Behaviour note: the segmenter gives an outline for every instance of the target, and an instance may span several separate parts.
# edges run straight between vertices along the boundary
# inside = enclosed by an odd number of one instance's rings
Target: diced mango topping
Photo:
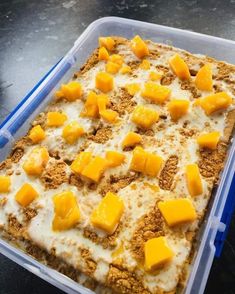
[[[128,93],[132,96],[133,96],[138,92],[140,91],[140,85],[136,83],[131,83],[133,84],[129,84],[125,85],[125,87]]]
[[[108,192],[103,199],[102,199],[97,208],[94,209],[91,216],[91,223],[96,227],[104,231],[109,234],[113,234],[116,229],[120,220],[124,210],[124,204],[121,198],[115,194]]]
[[[23,168],[25,172],[29,175],[38,176],[42,173],[49,159],[49,155],[47,149],[44,147],[37,147],[32,150],[23,164]]]
[[[145,129],[147,129],[151,128],[154,123],[158,121],[159,117],[159,116],[158,112],[150,108],[140,105],[136,107],[132,114],[132,118],[131,116],[132,122]]]
[[[103,173],[108,166],[108,164],[107,160],[101,157],[97,156],[96,156],[88,163],[82,171],[81,174],[86,177],[96,182],[98,182],[100,179]]]
[[[80,83],[76,81],[72,81],[67,84],[62,84],[61,89],[62,94],[63,92],[63,96],[66,100],[70,101],[74,101],[78,99],[82,96],[82,87]]]
[[[109,98],[108,96],[104,94],[99,94],[101,95],[97,95],[97,103],[99,112],[104,111],[102,110],[106,110],[106,108],[109,103]]]
[[[164,103],[169,97],[171,93],[171,91],[168,87],[157,84],[153,82],[146,82],[144,86],[144,89],[141,93],[141,94],[144,98],[149,100],[154,103]]]
[[[230,96],[225,92],[221,92],[207,96],[203,98],[200,98],[195,101],[195,105],[197,105],[201,106],[207,115],[209,115],[217,111],[220,111],[225,109],[229,107],[232,103],[232,97]]]
[[[112,51],[113,50],[115,45],[115,41],[110,37],[99,37],[99,45],[100,47],[104,47],[110,51]]]
[[[105,47],[101,47],[100,49],[99,47],[98,58],[99,60],[103,60],[108,61],[109,57],[109,54],[106,48]]]
[[[131,73],[131,71],[132,71],[130,66],[126,65],[123,65],[121,69],[120,68],[120,73],[123,74]]]
[[[131,48],[133,52],[138,58],[142,58],[148,55],[149,55],[149,51],[148,47],[144,41],[140,38],[141,37],[137,35],[137,36],[134,37],[131,41]]]
[[[50,127],[57,127],[62,126],[67,119],[67,115],[65,113],[55,112],[48,112],[47,115],[47,126]]]
[[[192,203],[189,199],[185,198],[179,198],[177,199],[173,199],[169,200],[161,201],[158,203],[158,207],[166,222],[169,227],[183,224],[187,222],[191,222],[195,220],[197,216],[195,209]]]
[[[189,193],[192,196],[196,196],[202,194],[203,190],[202,181],[200,175],[199,169],[197,164],[190,164],[186,166],[186,180]]]
[[[219,141],[220,137],[220,133],[215,131],[210,133],[200,135],[197,139],[197,143],[199,144],[200,148],[207,148],[213,150],[215,150]]]
[[[158,81],[162,78],[162,74],[160,73],[155,72],[151,71],[149,74],[149,79],[152,81]]]
[[[145,59],[144,59],[140,65],[138,66],[142,69],[145,70],[149,70],[151,65],[149,61]]]
[[[130,169],[135,171],[140,172],[149,176],[154,177],[158,174],[162,165],[163,161],[161,157],[155,154],[147,152],[142,148],[138,146],[134,149],[132,158],[130,166]]]
[[[84,107],[84,108],[81,114],[81,116],[86,116],[92,118],[98,118],[99,116],[99,111],[97,101],[97,94],[92,91],[88,94]]]
[[[0,193],[6,193],[10,191],[11,181],[10,176],[8,176],[0,175]]]
[[[30,131],[29,134],[28,138],[29,137],[34,144],[38,143],[45,139],[46,136],[44,131],[40,125],[38,125],[34,126]]]
[[[118,112],[114,111],[110,109],[105,109],[107,110],[104,110],[100,112],[100,116],[106,121],[112,123],[116,122],[118,117]]]
[[[145,244],[144,248],[145,260],[145,267],[146,271],[152,272],[157,269],[161,267],[172,260],[174,254],[173,252],[167,243],[166,238],[164,237],[156,237],[158,238],[153,238],[148,240]]]
[[[90,152],[80,152],[79,154],[72,163],[70,167],[73,172],[77,174],[81,174],[84,169],[89,163],[90,162],[92,157],[92,153]]]
[[[96,88],[105,93],[106,93],[112,90],[114,85],[113,77],[109,74],[105,72],[98,72],[96,76]]]
[[[106,72],[111,74],[115,74],[119,71],[120,67],[119,65],[113,62],[109,61],[108,61],[105,67]]]
[[[195,80],[195,84],[198,89],[204,91],[212,91],[213,89],[213,84],[212,73],[211,64],[206,64],[202,67],[201,67],[196,76]]]
[[[118,54],[114,54],[110,56],[110,61],[116,64],[117,64],[121,67],[124,61],[122,56]]]
[[[56,96],[54,97],[58,100],[62,99],[64,96],[63,92],[61,90],[57,90],[54,95]]]
[[[173,71],[179,78],[183,80],[187,80],[190,79],[190,74],[188,66],[185,61],[181,58],[179,54],[175,54],[174,56],[170,58],[169,63]]]
[[[175,99],[170,101],[167,106],[172,120],[175,121],[176,121],[186,114],[188,112],[189,106],[190,105],[189,101],[185,100],[177,100]]]
[[[55,212],[54,218],[52,223],[52,227],[54,231],[58,231],[67,230],[74,227],[79,221],[80,219],[80,212],[75,195],[70,191],[65,191],[59,194],[58,194],[53,197],[54,207],[54,214]]]
[[[30,184],[26,183],[22,185],[22,186],[18,191],[15,196],[15,199],[18,203],[19,204],[24,207],[28,206],[37,196],[38,198],[38,193]]]
[[[108,162],[108,166],[111,167],[115,167],[120,165],[124,162],[125,158],[125,155],[116,151],[107,151],[105,156]]]
[[[134,132],[129,132],[125,137],[123,141],[122,142],[122,146],[123,148],[127,147],[134,146],[140,143],[142,139],[141,135],[138,134]]]
[[[62,132],[62,136],[68,144],[73,144],[84,134],[84,130],[81,126],[77,121],[72,121],[72,122],[65,126]]]

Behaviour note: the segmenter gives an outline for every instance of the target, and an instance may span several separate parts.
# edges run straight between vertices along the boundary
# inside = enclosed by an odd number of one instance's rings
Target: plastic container
[[[130,38],[137,34],[141,35],[144,39],[150,39],[157,42],[169,44],[189,51],[193,53],[205,54],[231,63],[235,63],[235,42],[223,39],[182,30],[148,23],[120,18],[114,17],[106,17],[93,22],[76,41],[72,48],[30,92],[0,126],[0,160],[2,160],[8,155],[15,140],[24,135],[28,131],[30,123],[52,98],[52,94],[62,81],[67,81],[72,75],[72,73],[82,65],[97,46],[98,37],[102,35],[117,35]],[[233,180],[235,169],[235,140],[233,140],[217,191],[213,195],[205,220],[200,230],[197,250],[191,268],[190,274],[185,291],[186,294],[193,293],[203,293],[214,256],[220,254],[234,206],[235,194],[235,180]],[[61,289],[69,293],[92,293],[92,292],[56,271],[51,269],[35,260],[4,241],[0,239],[0,249],[3,254],[40,277]]]

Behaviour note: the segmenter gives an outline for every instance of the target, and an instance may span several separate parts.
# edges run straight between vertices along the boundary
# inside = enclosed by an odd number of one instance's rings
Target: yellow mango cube
[[[186,166],[186,180],[189,193],[192,196],[196,196],[202,194],[203,190],[202,180],[201,179],[199,169],[197,164],[190,164]]]
[[[28,138],[29,137],[34,144],[38,143],[45,139],[46,136],[44,131],[40,125],[38,125],[34,126],[30,131],[29,134]]]
[[[110,109],[105,109],[107,110],[104,110],[100,112],[100,116],[106,121],[112,123],[116,122],[118,117],[118,112],[114,111]]]
[[[191,77],[188,66],[185,61],[181,58],[179,54],[175,54],[174,56],[170,58],[169,62],[170,66],[173,71],[179,78],[183,80],[187,80]]]
[[[215,150],[219,141],[220,137],[220,133],[215,131],[210,133],[200,135],[197,139],[197,142],[201,149],[202,148],[209,148],[207,149]]]
[[[100,229],[104,231],[108,234],[113,234],[117,227],[122,215],[124,211],[124,204],[121,198],[115,194],[108,192],[98,205],[98,207],[96,207],[92,213],[91,218],[91,222],[95,227]]]
[[[131,170],[144,173],[145,172],[145,168],[148,154],[144,150],[144,149],[138,146],[134,149],[130,167]]]
[[[84,134],[84,130],[81,126],[77,121],[72,121],[72,122],[65,126],[62,132],[62,136],[68,144],[73,144]]]
[[[66,84],[63,84],[61,87],[61,91],[62,91],[64,95],[63,95],[66,100],[70,101],[74,101],[78,99],[82,96],[82,87],[80,83],[76,81],[72,81]]]
[[[73,172],[77,174],[81,174],[84,169],[90,162],[92,158],[92,153],[90,152],[80,152],[79,154],[72,163],[70,167]]]
[[[48,112],[47,115],[47,126],[50,127],[57,127],[62,126],[67,119],[67,115],[65,113],[55,112]]]
[[[84,108],[81,114],[81,116],[84,116],[92,118],[98,118],[99,116],[99,112],[97,100],[98,99],[97,94],[92,91],[88,94],[84,107]]]
[[[52,227],[54,231],[60,231],[67,230],[74,227],[79,221],[80,219],[80,212],[75,195],[70,191],[65,191],[63,192],[58,194],[53,197],[54,209],[54,218],[52,223]]]
[[[146,82],[144,86],[144,90],[141,93],[141,94],[144,98],[149,100],[154,103],[158,103],[160,104],[165,102],[169,97],[171,93],[171,91],[168,87],[157,84],[153,82]]]
[[[61,90],[57,90],[54,95],[55,95],[55,99],[60,100],[62,98],[64,98],[64,94]]]
[[[201,67],[196,76],[195,80],[195,84],[198,89],[204,91],[211,91],[213,90],[213,86],[212,71],[211,64],[206,64],[202,67]]]
[[[114,74],[118,73],[118,72],[120,68],[121,67],[117,64],[113,62],[109,61],[108,61],[105,67],[106,72],[110,74]]]
[[[110,61],[114,63],[119,65],[121,67],[124,61],[123,62],[123,57],[121,55],[117,54],[114,54],[110,56]]]
[[[23,164],[23,168],[25,172],[29,175],[35,176],[39,176],[42,174],[43,170],[46,166],[49,159],[49,155],[47,149],[44,147],[37,147],[32,150]]]
[[[145,59],[144,59],[140,65],[138,66],[142,69],[145,70],[149,70],[151,65],[149,61]]]
[[[10,191],[11,181],[10,176],[8,176],[0,175],[0,193],[8,193]]]
[[[111,167],[115,167],[120,165],[124,162],[125,158],[125,155],[116,151],[107,151],[105,156],[108,162],[108,166]]]
[[[196,220],[197,216],[195,209],[190,199],[184,198],[177,198],[179,199],[174,199],[162,201],[158,202],[158,207],[166,222],[170,227],[187,223]]]
[[[232,97],[225,92],[221,92],[214,94],[201,98],[197,99],[195,104],[201,106],[207,115],[209,115],[217,111],[225,110],[227,108],[232,104]]]
[[[107,160],[101,157],[97,156],[96,156],[88,163],[82,171],[81,174],[86,177],[96,182],[98,182],[108,165],[108,164]]]
[[[101,95],[97,95],[97,103],[99,112],[106,110],[106,108],[109,103],[109,98],[108,96],[104,94],[99,94]]]
[[[105,72],[98,72],[96,76],[96,88],[105,93],[106,93],[112,90],[114,86],[114,84],[113,77],[109,74]]]
[[[148,47],[144,41],[137,35],[131,41],[131,48],[133,52],[137,57],[141,59],[142,58],[148,55],[149,55],[149,51]]]
[[[145,165],[144,173],[149,176],[152,177],[156,177],[160,170],[162,165],[163,161],[161,157],[155,154],[151,153],[147,153],[147,159]]]
[[[186,114],[187,114],[189,107],[190,104],[189,101],[185,100],[175,99],[169,102],[167,106],[169,112],[172,120],[175,121],[176,121]]]
[[[137,145],[138,144],[142,141],[142,139],[141,135],[138,134],[134,132],[129,132],[125,137],[123,141],[122,142],[122,146],[123,148]]]
[[[112,51],[114,49],[115,45],[115,41],[110,37],[99,37],[99,46],[101,47],[105,47],[107,50]]]
[[[100,49],[99,47],[98,58],[100,60],[108,61],[109,57],[109,54],[106,48],[105,47],[101,47]]]
[[[151,71],[149,74],[149,79],[152,81],[158,81],[162,78],[162,74],[160,73],[155,72]]]
[[[131,71],[132,71],[130,66],[126,65],[123,65],[121,69],[120,68],[120,73],[123,74],[131,73]]]
[[[140,105],[136,107],[132,114],[131,120],[136,124],[141,127],[145,129],[147,129],[151,128],[154,123],[158,121],[159,117],[159,116],[158,112],[150,108]]]
[[[22,185],[22,186],[18,191],[15,196],[15,200],[16,200],[18,204],[24,207],[28,206],[31,202],[33,202],[35,198],[37,198],[39,194],[38,193],[30,184],[26,183]]]
[[[167,263],[169,263],[172,259],[174,255],[173,251],[171,249],[167,243],[166,238],[161,236],[161,237],[154,238],[150,239],[146,242],[145,243],[144,249],[145,261],[145,267],[146,271],[151,272],[161,267]]]
[[[138,92],[140,91],[140,85],[136,83],[131,83],[133,84],[129,84],[125,85],[125,88],[130,95],[133,96]]]

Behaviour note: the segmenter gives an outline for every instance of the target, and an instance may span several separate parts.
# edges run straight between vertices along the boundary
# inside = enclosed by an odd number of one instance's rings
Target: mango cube
[[[36,176],[40,176],[42,173],[49,159],[49,155],[47,149],[44,147],[37,147],[32,150],[23,164],[23,168],[25,172],[29,175]]]
[[[139,67],[144,70],[149,70],[151,65],[149,61],[145,59],[144,59],[140,65]]]
[[[97,95],[97,103],[99,112],[104,111],[102,110],[106,110],[106,108],[109,103],[109,97],[107,95],[103,94],[99,95]]]
[[[144,41],[137,35],[131,41],[131,48],[133,52],[137,57],[141,59],[142,58],[148,55],[149,55],[149,51],[148,47]]]
[[[159,116],[158,112],[150,108],[140,105],[136,107],[132,114],[131,120],[136,124],[141,127],[145,129],[147,129],[151,128],[154,123],[158,121],[159,117]]]
[[[156,177],[159,172],[161,168],[163,161],[161,157],[155,154],[151,153],[147,153],[147,159],[146,161],[144,173],[149,176],[152,177]]]
[[[65,126],[62,132],[62,136],[68,144],[73,144],[84,134],[84,130],[81,126],[77,121],[72,121],[72,122]]]
[[[64,95],[63,95],[66,100],[70,101],[74,101],[78,99],[82,96],[82,87],[80,83],[76,81],[72,81],[70,82],[61,86],[61,90]]]
[[[22,185],[22,186],[18,191],[15,196],[15,199],[18,203],[19,204],[24,207],[28,206],[39,194],[38,193],[30,184],[26,183]]]
[[[220,133],[218,132],[213,132],[209,133],[200,135],[197,139],[197,143],[199,144],[200,148],[207,148],[213,150],[215,150],[219,141],[220,137]]]
[[[168,87],[157,84],[153,82],[146,82],[144,86],[144,89],[141,93],[141,94],[144,98],[149,100],[154,103],[164,103],[169,97],[171,93],[171,91]]]
[[[121,55],[117,54],[114,54],[110,56],[110,61],[114,63],[119,65],[121,67],[123,63],[123,57]]]
[[[162,74],[161,73],[153,72],[153,71],[149,73],[149,79],[152,81],[158,81],[162,78]]]
[[[225,109],[229,107],[232,103],[232,97],[225,92],[221,92],[207,96],[206,97],[197,99],[195,104],[201,106],[207,115],[209,115],[217,111],[220,111]]]
[[[106,93],[112,90],[114,85],[113,77],[109,74],[105,72],[98,72],[96,76],[96,88],[105,93]]]
[[[81,116],[86,116],[92,118],[98,118],[99,114],[99,111],[97,101],[97,94],[92,91],[88,94],[84,107],[84,108],[81,114]]]
[[[100,116],[106,121],[112,123],[116,122],[118,117],[118,112],[114,111],[110,109],[105,109],[107,110],[104,110],[100,112]]]
[[[59,194],[58,194],[53,197],[54,209],[54,214],[55,212],[54,218],[52,223],[52,227],[54,231],[60,231],[67,230],[74,227],[79,221],[80,219],[80,212],[75,195],[70,191],[65,191]]]
[[[189,193],[192,196],[196,196],[202,194],[203,190],[202,181],[200,175],[199,169],[197,164],[190,164],[186,166],[186,180]]]
[[[194,221],[197,217],[197,215],[194,207],[190,199],[184,198],[179,198],[177,199],[173,199],[169,200],[161,201],[158,203],[158,207],[166,222],[170,227],[183,224],[185,223]]]
[[[123,65],[121,69],[120,68],[120,73],[123,74],[131,73],[131,71],[132,71],[130,66],[126,65]]]
[[[105,67],[106,72],[111,74],[115,74],[118,73],[118,72],[120,68],[121,67],[117,64],[110,61],[108,61]]]
[[[138,146],[134,149],[130,167],[131,170],[144,173],[145,172],[145,168],[148,154],[144,150],[144,149]]]
[[[55,97],[57,100],[61,100],[59,99],[64,98],[64,94],[61,90],[57,90],[55,93]]]
[[[107,50],[112,51],[114,49],[115,45],[115,41],[110,37],[99,37],[99,46],[101,47],[105,47]]]
[[[107,151],[105,156],[108,162],[108,166],[111,167],[115,167],[120,165],[124,162],[125,158],[125,155],[116,151]]]
[[[137,145],[138,144],[142,141],[142,139],[141,135],[138,134],[134,132],[129,132],[125,137],[123,141],[122,142],[122,146],[123,148]]]
[[[189,101],[185,100],[177,100],[175,99],[170,101],[167,106],[172,120],[175,121],[176,121],[186,114],[187,114],[189,107],[190,104]]]
[[[108,61],[109,57],[109,54],[106,48],[105,47],[101,47],[100,49],[99,47],[98,58],[100,60]]]
[[[129,84],[125,85],[125,88],[130,95],[133,96],[138,92],[140,91],[140,85],[136,83],[131,83],[133,84]]]
[[[117,227],[123,213],[124,209],[124,204],[121,198],[115,194],[108,192],[103,199],[102,199],[97,208],[94,209],[91,216],[91,222],[95,227],[105,231],[108,234],[113,234]]]
[[[6,193],[10,191],[11,181],[10,176],[8,176],[0,175],[0,193]]]
[[[201,67],[196,76],[195,80],[195,84],[198,89],[204,91],[212,91],[213,89],[213,85],[212,72],[211,65],[209,64],[207,64],[202,67]]]
[[[44,131],[40,125],[38,125],[34,126],[30,131],[29,134],[28,138],[29,137],[34,144],[38,143],[45,139],[46,136]]]
[[[92,157],[92,153],[90,152],[80,152],[79,154],[72,163],[70,167],[73,172],[77,174],[81,174],[84,169],[89,163],[90,162]]]
[[[63,113],[57,112],[48,112],[47,115],[47,126],[50,127],[57,127],[62,126],[67,119],[67,115]]]
[[[107,160],[101,157],[97,156],[96,156],[88,163],[82,171],[81,174],[86,177],[96,182],[98,182],[106,168],[107,168],[108,164]]]
[[[173,252],[167,243],[166,238],[161,236],[161,237],[154,238],[150,239],[146,242],[145,243],[144,249],[145,259],[145,267],[146,271],[152,272],[157,269],[161,267],[172,260],[174,254]]]
[[[181,58],[179,54],[175,54],[174,56],[170,58],[169,63],[173,71],[179,78],[183,80],[187,80],[190,79],[190,74],[188,66],[185,61]]]

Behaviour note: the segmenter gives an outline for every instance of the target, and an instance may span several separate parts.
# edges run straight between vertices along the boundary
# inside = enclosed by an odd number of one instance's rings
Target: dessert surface
[[[234,100],[235,67],[203,56],[192,55],[182,50],[144,40],[137,36],[131,40],[115,37],[100,37],[98,48],[71,81],[62,85],[55,94],[55,99],[35,120],[27,136],[17,142],[10,157],[1,164],[0,179],[0,226],[5,234],[25,243],[26,251],[35,256],[38,247],[56,260],[60,260],[64,268],[72,268],[78,270],[77,276],[73,278],[86,285],[87,276],[119,293],[158,293],[174,291],[184,282],[196,233],[205,214],[212,190],[218,180],[219,173],[224,164],[227,149],[235,121]],[[96,292],[106,291],[97,286]],[[53,260],[52,266],[60,270]]]

